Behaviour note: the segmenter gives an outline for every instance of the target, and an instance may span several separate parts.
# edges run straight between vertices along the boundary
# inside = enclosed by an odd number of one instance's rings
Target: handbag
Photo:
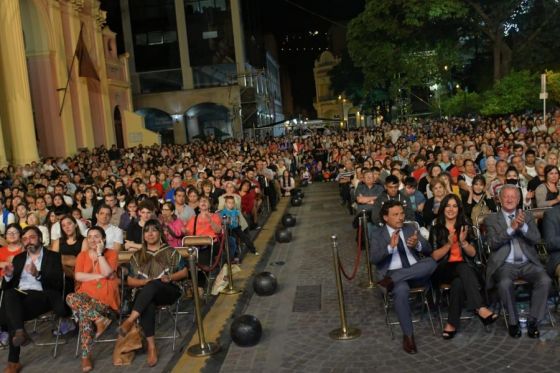
[[[128,333],[124,337],[119,335],[115,344],[112,356],[113,364],[115,366],[123,366],[131,364],[135,356],[135,351],[143,347],[143,334],[140,328],[137,324],[134,324]]]

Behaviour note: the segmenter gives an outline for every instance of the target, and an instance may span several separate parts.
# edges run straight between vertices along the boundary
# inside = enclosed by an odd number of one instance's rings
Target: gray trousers
[[[388,271],[387,274],[393,281],[394,287],[392,291],[395,311],[404,335],[409,336],[413,336],[413,328],[411,311],[409,301],[409,290],[410,288],[409,281],[413,283],[426,284],[437,265],[435,261],[431,258],[424,258],[408,268],[404,268]]]
[[[508,324],[513,325],[518,324],[518,316],[517,309],[515,305],[515,294],[513,282],[517,279],[522,279],[528,282],[532,287],[531,301],[529,318],[538,322],[545,318],[548,297],[551,284],[551,280],[544,268],[529,262],[522,264],[511,264],[506,262],[495,272],[495,278],[501,300],[508,313]]]

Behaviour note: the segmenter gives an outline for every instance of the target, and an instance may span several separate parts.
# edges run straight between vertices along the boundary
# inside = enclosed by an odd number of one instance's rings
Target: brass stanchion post
[[[190,247],[186,250],[189,254],[188,259],[190,272],[193,289],[193,295],[195,310],[195,315],[197,326],[197,330],[199,338],[199,344],[190,346],[187,350],[187,352],[190,356],[199,357],[208,356],[217,353],[220,349],[220,345],[212,342],[206,342],[200,306],[200,301],[198,291],[198,285],[196,265],[195,261],[197,254],[197,249]]]
[[[357,338],[361,335],[361,331],[356,328],[348,327],[347,324],[343,290],[338,257],[337,237],[334,235],[332,236],[333,256],[333,261],[335,274],[336,284],[338,296],[340,317],[341,321],[341,327],[333,330],[328,334],[332,339],[341,340],[349,340]]]
[[[365,251],[365,262],[367,274],[368,277],[366,282],[361,283],[360,286],[362,288],[371,289],[376,287],[376,283],[374,282],[373,277],[372,267],[370,261],[369,242],[367,218],[366,213],[367,215],[367,210],[362,210],[361,222],[362,230],[363,238],[362,236],[363,241],[362,242],[365,248],[364,253]]]
[[[224,245],[224,249],[226,252],[227,263],[228,277],[228,287],[221,291],[222,294],[229,295],[233,295],[241,293],[241,291],[233,287],[233,277],[232,272],[231,259],[229,249],[229,243],[228,224],[229,218],[224,215],[223,218],[223,228],[224,234],[222,239],[225,239]]]

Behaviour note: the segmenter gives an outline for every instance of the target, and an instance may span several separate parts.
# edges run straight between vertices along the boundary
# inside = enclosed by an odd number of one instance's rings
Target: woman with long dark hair
[[[476,256],[476,249],[469,234],[469,226],[463,212],[463,208],[459,197],[454,194],[449,194],[442,200],[440,208],[430,234],[430,241],[434,249],[431,255],[434,260],[438,262],[438,266],[431,279],[436,287],[445,284],[450,284],[449,295],[448,319],[442,334],[443,339],[450,339],[454,337],[459,326],[461,313],[463,306],[470,310],[472,309],[485,326],[497,321],[498,316],[485,306],[479,288],[479,282],[475,271],[469,264],[469,258]]]
[[[187,268],[180,266],[181,257],[178,251],[166,244],[160,221],[152,219],[147,221],[143,228],[143,241],[140,249],[132,257],[130,263],[130,273],[127,279],[127,286],[139,289],[136,294],[131,314],[119,327],[119,334],[124,337],[131,329],[138,318],[141,325],[147,341],[147,364],[151,367],[156,365],[158,359],[154,335],[156,319],[156,306],[173,304],[181,296],[181,291],[176,282],[187,277]]]
[[[284,171],[280,180],[280,186],[282,194],[282,196],[289,196],[291,191],[295,188],[295,181],[288,170],[284,170]]]

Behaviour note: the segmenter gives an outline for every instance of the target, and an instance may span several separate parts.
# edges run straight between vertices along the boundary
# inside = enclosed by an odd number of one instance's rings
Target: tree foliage
[[[558,53],[560,49],[560,2],[555,0],[367,0],[364,11],[350,23],[347,35],[349,53],[355,64],[363,70],[366,86],[380,85],[387,88],[396,83],[401,84],[400,88],[435,82],[441,79],[443,65],[458,71],[467,71],[473,62],[487,64],[495,82],[504,77],[514,68],[541,71],[547,66],[554,67],[560,64]]]
[[[481,114],[486,115],[506,114],[520,112],[532,109],[536,109],[540,108],[541,103],[539,99],[540,83],[539,75],[525,70],[518,72],[514,71],[500,81],[496,82],[493,88],[484,94],[483,105],[480,111]]]
[[[546,71],[547,75],[547,90],[549,94],[549,99],[556,104],[560,105],[560,72]]]

